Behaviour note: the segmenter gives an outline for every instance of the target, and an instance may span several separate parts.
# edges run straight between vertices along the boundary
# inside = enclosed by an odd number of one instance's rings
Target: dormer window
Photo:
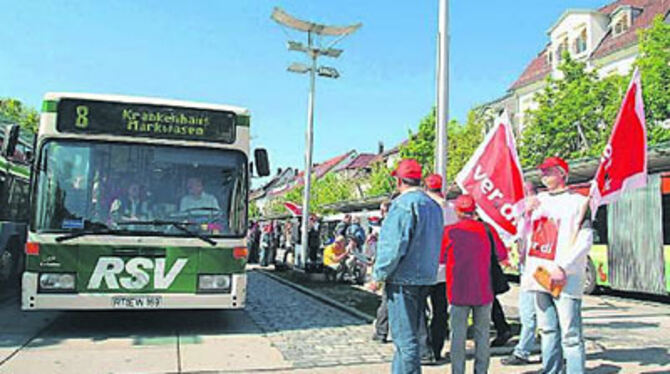
[[[577,38],[574,41],[574,48],[575,54],[579,55],[585,52],[587,48],[587,34],[586,29],[583,29],[579,34]]]
[[[610,26],[612,30],[613,36],[617,36],[627,32],[630,28],[635,18],[641,13],[641,9],[629,6],[621,6],[611,14],[611,21]]]
[[[614,29],[614,35],[616,36],[621,34],[625,32],[629,29],[629,18],[627,14],[624,14],[619,18],[615,24]]]

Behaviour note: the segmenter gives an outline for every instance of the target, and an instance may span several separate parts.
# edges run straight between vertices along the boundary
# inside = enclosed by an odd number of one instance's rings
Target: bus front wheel
[[[596,291],[597,283],[596,279],[597,275],[595,267],[590,257],[587,258],[585,279],[584,286],[584,294],[592,294]]]

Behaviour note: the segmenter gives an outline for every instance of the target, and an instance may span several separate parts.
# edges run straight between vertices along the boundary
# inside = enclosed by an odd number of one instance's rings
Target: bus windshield
[[[35,175],[36,179],[34,229],[39,232],[68,233],[103,228],[108,233],[123,235],[152,235],[187,236],[191,233],[216,237],[242,237],[246,231],[247,161],[245,155],[238,151],[176,146],[64,140],[50,140],[43,146]]]

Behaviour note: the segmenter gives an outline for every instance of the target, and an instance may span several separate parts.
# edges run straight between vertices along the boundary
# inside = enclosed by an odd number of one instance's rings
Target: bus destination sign
[[[214,142],[233,143],[235,139],[235,125],[236,117],[233,112],[226,111],[188,108],[147,104],[140,104],[64,98],[58,102],[57,121],[57,131],[64,132],[86,134],[99,134],[189,140],[196,140]]]

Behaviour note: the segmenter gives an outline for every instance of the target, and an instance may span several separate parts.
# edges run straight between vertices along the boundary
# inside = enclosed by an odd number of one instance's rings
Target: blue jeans
[[[425,297],[423,294],[423,286],[418,286],[402,285],[387,283],[385,286],[385,292],[387,293],[389,322],[392,337],[395,348],[395,352],[392,364],[392,373],[397,374],[410,374],[421,373],[421,369],[419,339],[419,331],[422,320],[420,313],[424,313],[423,309]]]
[[[450,337],[451,342],[450,353],[452,368],[452,374],[465,374],[466,350],[466,344],[468,319],[471,309],[473,314],[473,321],[475,348],[475,353],[474,374],[484,374],[488,372],[490,358],[489,335],[491,315],[492,303],[479,306],[470,306],[450,305],[449,313],[451,330]]]
[[[520,291],[519,296],[519,310],[521,326],[521,329],[518,343],[515,348],[513,354],[518,357],[528,360],[534,345],[535,345],[535,332],[537,325],[536,321],[535,300],[535,293],[530,291]]]
[[[538,323],[542,336],[541,348],[542,352],[542,364],[544,373],[553,374],[561,372],[564,356],[567,364],[566,369],[567,374],[585,373],[585,348],[582,331],[581,300],[560,295],[558,299],[554,299],[550,294],[542,292],[535,292]]]

